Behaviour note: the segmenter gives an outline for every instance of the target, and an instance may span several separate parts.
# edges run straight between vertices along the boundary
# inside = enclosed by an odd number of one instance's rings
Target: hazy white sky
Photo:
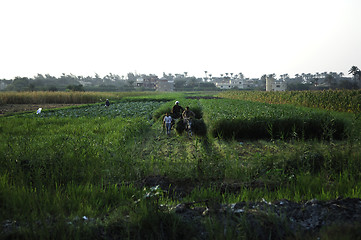
[[[287,73],[292,76],[297,73],[334,72],[343,72],[346,76],[349,69],[354,65],[361,67],[361,0],[182,0],[0,0],[0,77],[9,79],[19,76],[33,77],[38,73],[59,76],[63,73],[87,76],[92,76],[96,73],[103,76],[109,73],[125,75],[129,72],[134,72],[147,74],[178,73],[188,72],[188,75],[204,76],[204,70],[216,77],[225,72],[242,73],[247,77],[260,77],[264,74],[274,73],[278,75]]]

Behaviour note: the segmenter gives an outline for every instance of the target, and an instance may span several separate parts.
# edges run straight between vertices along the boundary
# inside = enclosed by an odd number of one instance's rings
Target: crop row
[[[0,92],[0,105],[3,104],[83,104],[101,102],[105,102],[106,99],[117,100],[122,99],[126,97],[130,97],[146,95],[154,95],[157,93],[151,92],[88,92],[57,92],[39,91],[34,92]]]
[[[153,111],[159,107],[163,103],[156,101],[143,101],[135,102],[123,101],[117,103],[111,104],[108,108],[103,104],[97,104],[79,107],[77,108],[72,108],[53,110],[42,111],[40,114],[36,115],[35,113],[24,116],[31,117],[41,117],[45,118],[50,117],[72,117],[70,118],[79,117],[144,117],[151,118]]]
[[[318,110],[314,110],[286,105],[276,105],[227,99],[220,100],[201,100],[202,105],[206,120],[210,126],[210,132],[215,137],[243,139],[278,138],[322,138],[328,139],[333,138],[340,139],[346,136],[346,124],[345,120],[332,115],[324,111]]]
[[[221,97],[249,101],[277,104],[289,104],[308,107],[325,109],[335,111],[345,112],[360,113],[361,111],[361,90],[329,90],[325,91],[297,91],[275,92],[247,91],[231,91],[223,92],[218,95]]]

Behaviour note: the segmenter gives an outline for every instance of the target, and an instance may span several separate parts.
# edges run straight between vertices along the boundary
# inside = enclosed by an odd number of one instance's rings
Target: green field
[[[0,118],[0,221],[2,228],[0,236],[4,238],[39,239],[57,238],[62,239],[217,239],[234,239],[235,235],[229,234],[223,235],[227,226],[216,215],[209,214],[197,222],[197,226],[190,220],[181,218],[173,211],[178,204],[192,203],[192,207],[213,209],[215,205],[241,202],[274,201],[285,199],[296,202],[302,202],[313,199],[330,200],[340,198],[361,198],[361,122],[359,104],[352,102],[360,98],[360,91],[344,91],[340,103],[336,102],[341,91],[328,91],[328,95],[314,92],[315,96],[298,97],[299,101],[276,102],[265,100],[263,92],[239,92],[230,92],[198,94],[194,93],[143,94],[122,95],[114,92],[110,107],[106,108],[97,93],[93,93],[91,100],[84,102],[82,96],[56,95],[49,96],[44,93],[37,98],[33,96],[31,101],[42,103],[61,101],[65,103],[86,103],[87,105],[63,109],[44,109],[41,114],[25,113]],[[162,116],[171,109],[176,99],[183,107],[188,106],[196,113],[192,138],[173,130],[170,136],[166,135],[162,126]],[[242,217],[234,228],[238,239],[250,239],[249,225]],[[4,95],[0,93],[2,104],[26,101],[20,93]],[[315,97],[326,103],[332,100],[337,109],[311,105]],[[293,95],[288,92],[282,97],[292,99]],[[207,130],[206,135],[201,128],[205,126]],[[202,238],[200,232],[207,233]]]

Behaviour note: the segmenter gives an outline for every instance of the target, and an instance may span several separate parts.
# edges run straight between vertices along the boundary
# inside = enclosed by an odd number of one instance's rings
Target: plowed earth
[[[35,113],[39,107],[40,108],[45,109],[60,108],[74,106],[79,105],[81,104],[6,104],[4,105],[0,105],[0,116],[13,114],[14,113],[27,112],[32,111]]]

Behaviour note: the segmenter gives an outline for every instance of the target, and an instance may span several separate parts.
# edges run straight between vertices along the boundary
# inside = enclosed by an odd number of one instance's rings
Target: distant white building
[[[144,83],[144,79],[140,77],[136,79],[136,86],[138,87],[142,87]]]
[[[258,79],[250,79],[246,78],[243,83],[243,88],[246,89],[251,89],[255,87],[256,87],[256,80]]]
[[[84,86],[91,86],[92,84],[92,82],[80,81],[79,82],[80,84]]]
[[[243,81],[239,79],[232,79],[232,80],[221,82],[215,83],[216,87],[222,89],[231,89],[235,88],[242,89],[244,88]]]
[[[266,91],[286,91],[287,86],[286,82],[281,81],[277,80],[276,80],[272,77],[268,77],[267,75],[266,80]]]

